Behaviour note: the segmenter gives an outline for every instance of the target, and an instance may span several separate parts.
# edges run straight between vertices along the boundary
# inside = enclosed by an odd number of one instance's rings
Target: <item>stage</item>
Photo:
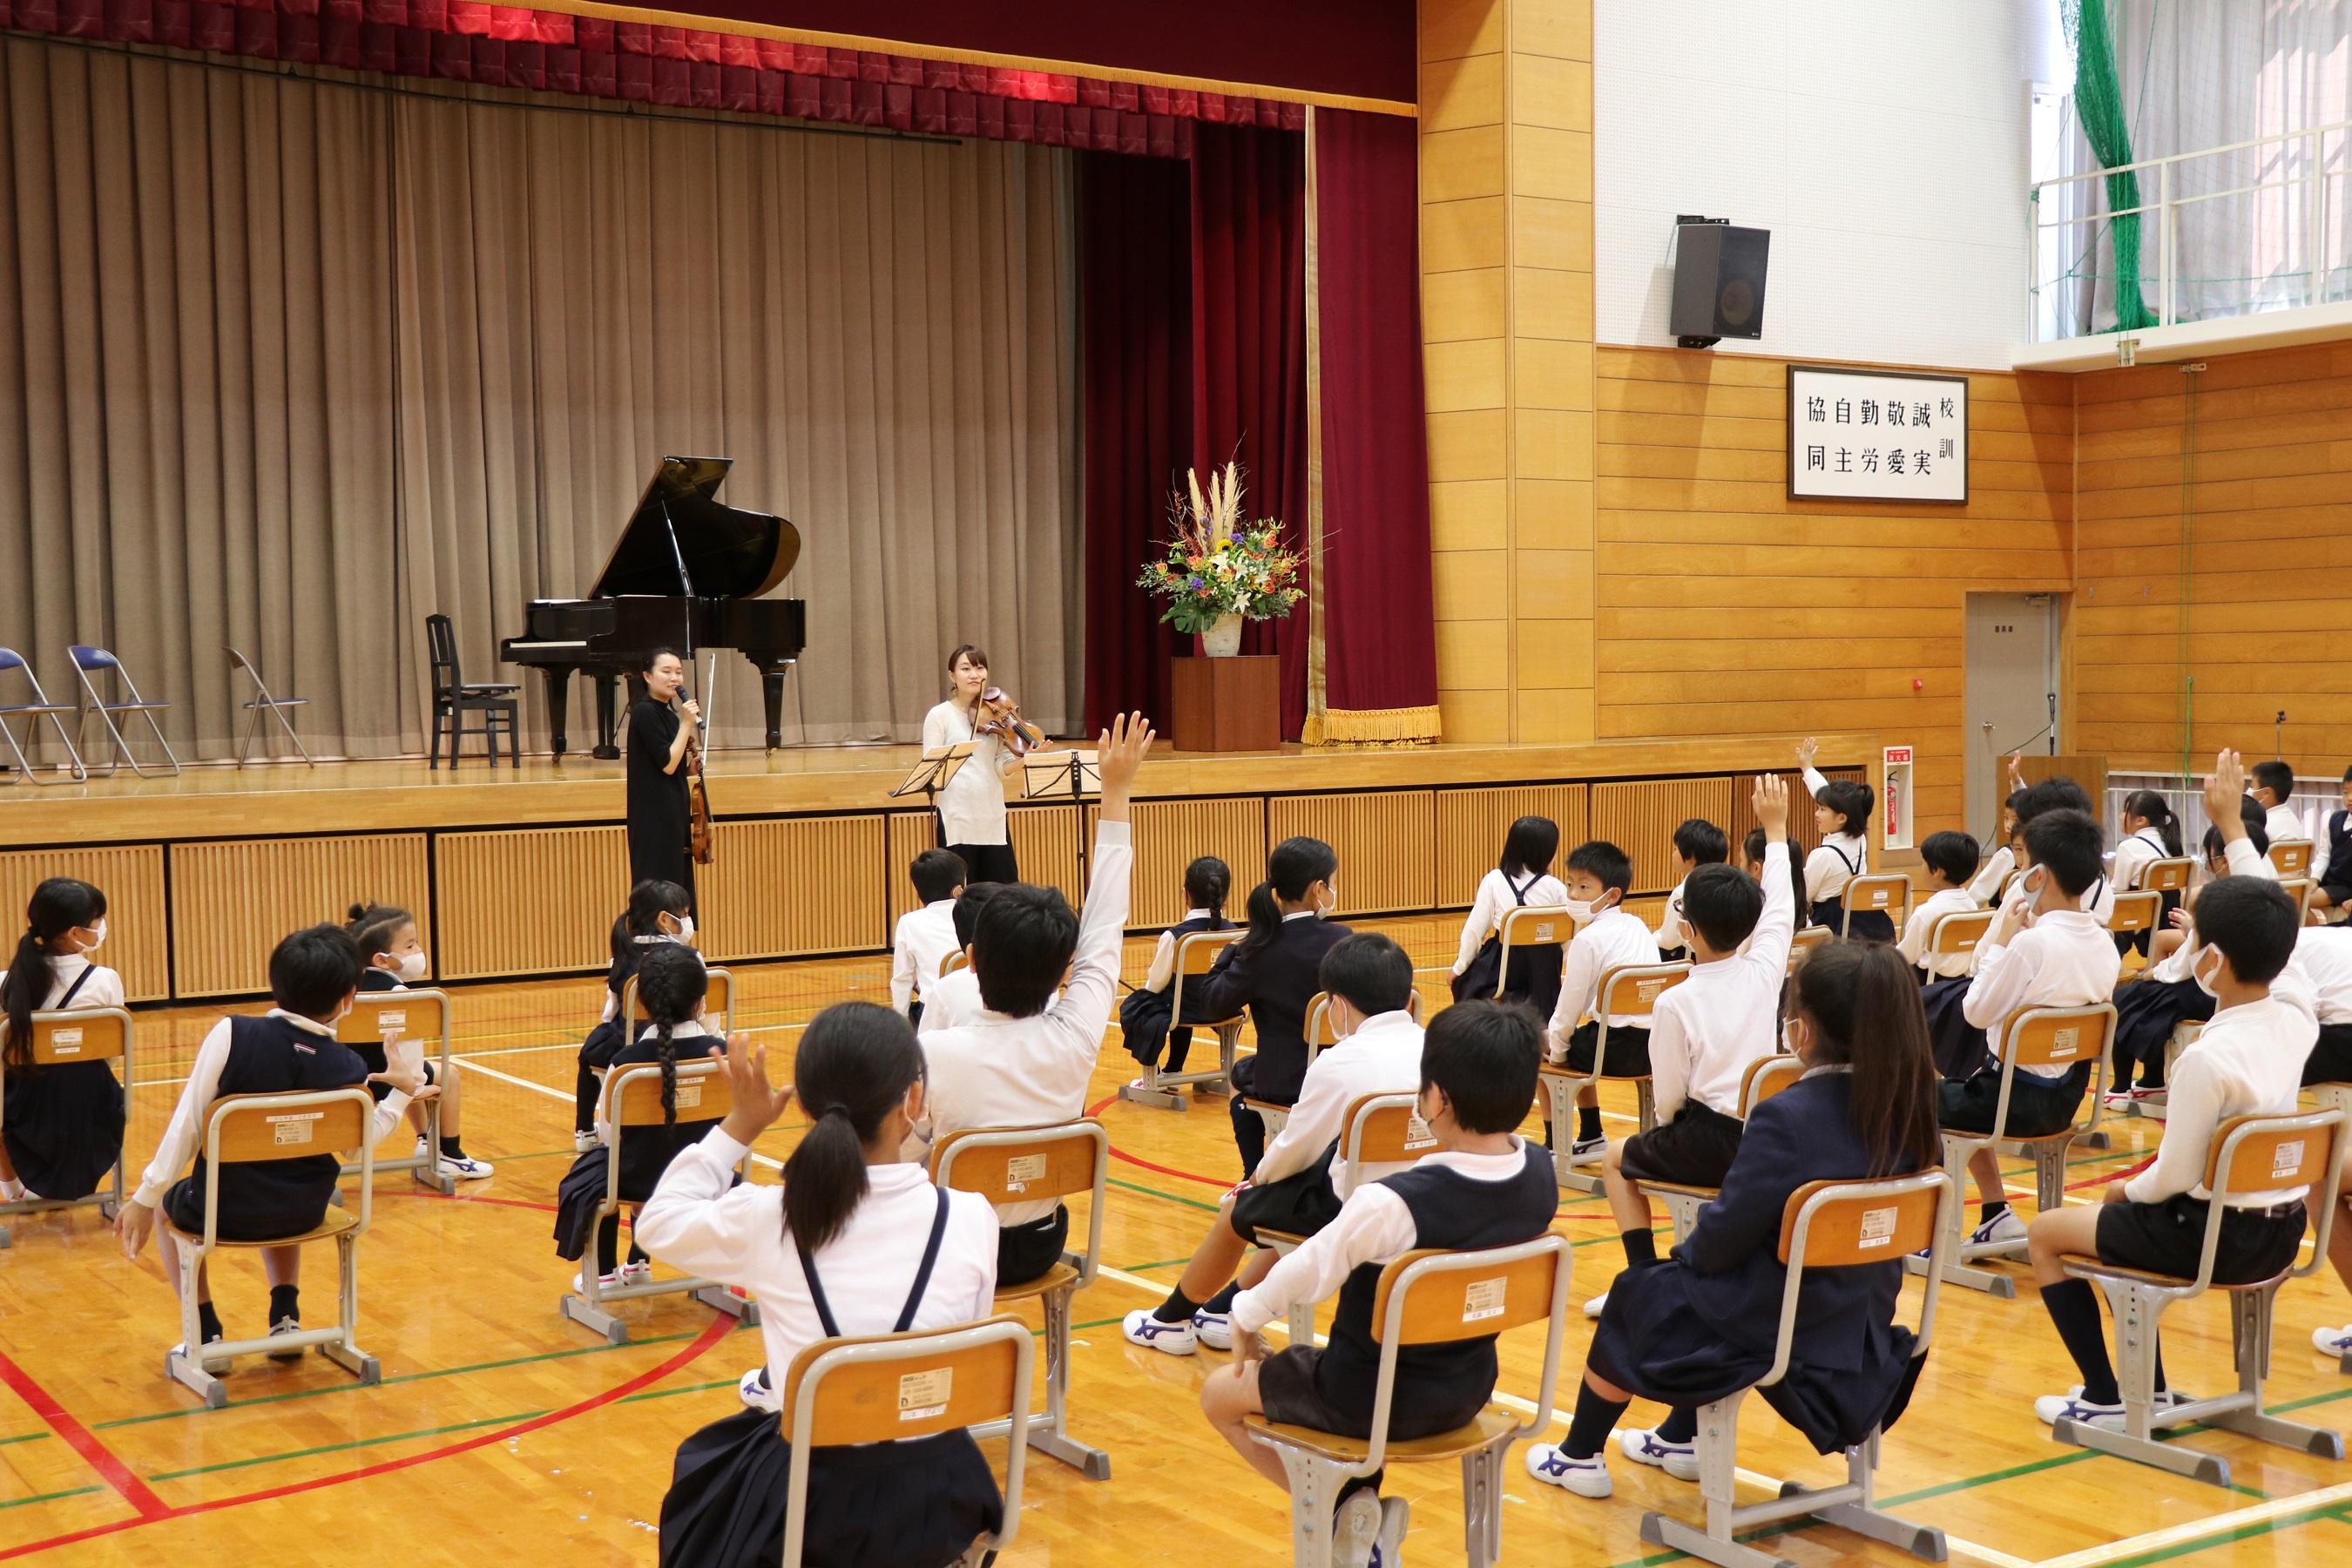
[[[431,771],[422,759],[190,768],[176,777],[13,786],[0,806],[0,900],[19,905],[40,877],[74,874],[100,885],[111,900],[110,955],[135,1002],[252,994],[266,989],[266,954],[280,934],[369,899],[417,910],[442,982],[599,970],[626,886],[623,764],[575,754],[491,769],[478,759]],[[1683,818],[1701,816],[1741,835],[1749,824],[1742,775],[1791,768],[1787,737],[1570,746],[1440,745],[1397,750],[1155,754],[1137,781],[1138,857],[1131,930],[1152,930],[1181,917],[1181,869],[1201,853],[1227,858],[1240,889],[1255,882],[1268,845],[1300,833],[1327,839],[1341,853],[1341,914],[1410,913],[1467,907],[1510,819],[1532,811],[1559,821],[1565,844],[1601,836],[1635,857],[1637,898],[1664,894],[1675,881],[1669,836]],[[935,836],[923,797],[890,798],[919,749],[896,745],[712,752],[708,773],[716,829],[714,863],[699,871],[701,947],[719,963],[878,951],[912,896],[904,868]],[[1068,801],[1016,803],[1010,825],[1024,878],[1080,896],[1080,823]],[[1822,736],[1823,771],[1880,783],[1876,735]],[[1810,813],[1791,826],[1810,844]]]

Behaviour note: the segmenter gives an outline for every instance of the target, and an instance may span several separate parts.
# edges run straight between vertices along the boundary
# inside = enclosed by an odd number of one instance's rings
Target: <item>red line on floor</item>
[[[377,1192],[376,1197],[410,1196],[439,1200],[525,1208],[554,1213],[559,1205],[539,1202],[461,1194],[449,1194],[428,1191],[396,1190],[390,1192]]]
[[[1212,1177],[1183,1171],[1145,1161],[1127,1153],[1114,1144],[1110,1150],[1112,1157],[1127,1163],[1157,1173],[1222,1189],[1231,1188],[1239,1178]],[[1095,1116],[1117,1100],[1114,1094],[1088,1108],[1086,1114]]]
[[[169,1510],[149,1487],[12,1359],[0,1352],[0,1378],[142,1517],[133,1523],[163,1516]]]
[[[2127,1180],[2148,1169],[2156,1162],[2157,1154],[2152,1153],[2123,1171],[2095,1176],[2068,1184],[2063,1190],[2071,1192],[2095,1186],[2103,1186],[2112,1182]]]

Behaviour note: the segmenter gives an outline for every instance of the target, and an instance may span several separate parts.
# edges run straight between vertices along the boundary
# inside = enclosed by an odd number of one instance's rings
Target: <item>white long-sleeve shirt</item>
[[[2267,857],[2255,849],[2250,838],[2240,837],[2225,843],[2225,875],[2252,877],[2273,881],[2282,879]],[[2182,942],[2164,960],[2149,967],[2147,978],[2173,984],[2191,977],[2193,958],[2200,944],[2194,927],[2194,906],[2189,910],[2189,923]]]
[[[68,1010],[125,1006],[125,989],[120,974],[111,969],[93,964],[80,953],[53,955],[47,960],[52,977],[51,988],[37,1010],[58,1010],[63,1006],[62,998],[79,979],[81,983]],[[89,972],[87,979],[81,979],[85,971]]]
[[[935,900],[899,916],[893,939],[892,1005],[902,1014],[908,1012],[911,1002],[919,998],[928,1002],[943,960],[959,948],[952,922],[953,899]]]
[[[1385,1264],[1418,1246],[1417,1227],[1405,1201],[1390,1187],[1368,1181],[1349,1195],[1333,1222],[1279,1261],[1256,1287],[1239,1292],[1231,1307],[1234,1328],[1254,1333],[1299,1303],[1320,1301],[1337,1291],[1354,1268],[1367,1263]],[[1424,1157],[1423,1165],[1442,1165],[1473,1180],[1500,1184],[1517,1178],[1526,1169],[1526,1156],[1521,1140],[1514,1135],[1510,1153],[1488,1156],[1442,1151]]]
[[[2133,1202],[2158,1203],[2181,1193],[2210,1198],[2203,1177],[2215,1131],[2228,1118],[2245,1114],[2288,1115],[2296,1110],[2301,1074],[2319,1027],[2308,1013],[2274,994],[2259,1001],[2220,1009],[2167,1072],[2167,1116],[2156,1163],[2126,1184],[2126,1195]],[[2307,1186],[2232,1194],[2231,1206],[2263,1207],[2304,1197]]]
[[[927,753],[950,746],[975,741],[976,748],[936,797],[945,845],[989,846],[1008,844],[1007,810],[1002,778],[1019,765],[1021,760],[1010,752],[994,734],[975,735],[971,709],[952,697],[934,706],[924,721],[923,747]]]
[[[1162,931],[1157,942],[1143,988],[1155,993],[1164,991],[1173,979],[1179,936],[1172,931]],[[1195,908],[1186,912],[1182,921],[1207,921],[1214,918],[1209,910]]]
[[[2087,1005],[2109,1000],[2120,973],[2120,955],[2102,922],[2084,911],[2060,910],[2037,915],[2034,924],[2005,945],[1980,944],[1977,953],[1979,970],[1963,1000],[1963,1016],[1969,1024],[1985,1030],[1997,1057],[2006,1045],[2001,1026],[2021,1008]],[[2019,1067],[2019,1071],[2053,1079],[2064,1077],[2076,1063]]]
[[[2110,873],[2111,881],[2119,891],[2139,890],[2148,866],[2169,856],[2158,829],[2149,827],[2141,829],[2120,841],[2113,854]]]
[[[218,1084],[230,1053],[231,1019],[224,1017],[205,1036],[170,1122],[134,1194],[135,1201],[152,1209],[203,1147],[208,1109],[219,1094]],[[373,1110],[370,1142],[380,1142],[398,1125],[411,1097],[395,1088]],[[332,1040],[334,1026],[273,1006],[266,1016],[285,1020],[299,1028]]]
[[[2077,900],[2079,908],[2092,916],[2096,923],[2104,927],[2112,920],[2116,882],[2103,872]],[[2022,905],[2033,896],[2028,891],[2026,884],[2032,868],[2028,864],[2011,883],[2000,900],[2000,908],[2005,910]]]
[[[1851,832],[1828,836],[1808,856],[1805,867],[1806,897],[1810,903],[1841,896],[1848,879],[1869,873],[1867,835]],[[1808,796],[1817,801],[1821,791],[1831,782],[1818,769],[1808,764],[1801,772]]]
[[[1457,976],[1468,967],[1486,941],[1498,931],[1503,919],[1515,908],[1556,906],[1567,901],[1565,887],[1549,873],[1537,875],[1518,889],[1500,868],[1488,871],[1479,882],[1474,903],[1462,930],[1453,972]]]
[[[1990,903],[2001,889],[2002,880],[2015,868],[2016,857],[2013,848],[2004,845],[1996,849],[1982,864],[1967,888],[1979,908]]]
[[[1266,1185],[1308,1167],[1345,1132],[1344,1119],[1349,1106],[1361,1095],[1412,1093],[1420,1089],[1423,1029],[1405,1010],[1378,1014],[1364,1020],[1355,1032],[1318,1053],[1310,1063],[1285,1126],[1265,1149],[1251,1178],[1254,1185]],[[1381,1163],[1363,1165],[1359,1183],[1376,1180],[1409,1167],[1409,1163]],[[1336,1195],[1344,1200],[1353,1187],[1343,1179],[1343,1162],[1336,1153],[1328,1168],[1328,1181]]]
[[[1040,1014],[1016,1019],[983,1007],[973,1023],[925,1036],[923,1046],[929,1066],[929,1100],[936,1140],[967,1128],[1039,1126],[1075,1120],[1084,1113],[1086,1093],[1107,1028],[1118,978],[1132,862],[1129,824],[1105,820],[1097,824],[1089,892],[1086,900],[1066,989]],[[997,1217],[1003,1226],[1025,1225],[1053,1215],[1056,1203],[1051,1199],[999,1205]]]
[[[924,999],[924,1009],[918,1029],[919,1037],[926,1038],[939,1031],[976,1022],[983,1009],[976,972],[967,966],[935,979]]]
[[[2310,990],[2316,1025],[2323,1026],[2352,1025],[2352,926],[2310,926],[2300,929],[2291,966]]]
[[[1906,960],[1937,978],[1951,978],[1968,973],[1975,959],[1974,952],[1937,954],[1927,951],[1936,922],[1948,914],[1976,911],[1980,906],[1969,887],[1945,887],[1937,889],[1912,911],[1895,944]]]
[[[779,1382],[799,1351],[826,1337],[782,1215],[782,1187],[772,1184],[730,1185],[747,1148],[716,1127],[674,1158],[635,1222],[635,1243],[667,1264],[751,1292],[760,1303],[761,1331],[772,1377]],[[812,1256],[837,1327],[845,1337],[891,1332],[915,1279],[936,1214],[938,1193],[919,1163],[868,1165],[868,1190],[842,1231]],[[933,1271],[911,1327],[934,1330],[985,1318],[992,1313],[999,1230],[994,1215],[980,1194],[950,1193],[949,1216]]]
[[[1601,912],[1581,927],[1567,947],[1560,991],[1550,1024],[1551,1032],[1563,1040],[1597,1002],[1598,983],[1608,971],[1628,965],[1655,965],[1662,961],[1654,933],[1641,919],[1619,906]],[[1641,1021],[1633,1016],[1612,1016],[1611,1027],[1621,1027]]]
[[[2309,840],[2311,837],[2298,810],[2290,804],[2283,802],[2267,809],[2265,819],[2265,832],[2271,842],[2276,843],[2282,840]]]
[[[1685,875],[1669,894],[1661,912],[1659,924],[1655,932],[1655,941],[1662,952],[1691,948],[1689,929],[1684,917],[1684,891],[1687,879]]]
[[[1779,1008],[1794,929],[1794,908],[1785,843],[1769,843],[1764,849],[1763,907],[1746,952],[1695,963],[1686,980],[1658,996],[1652,1023],[1649,1049],[1657,1116],[1662,1122],[1672,1119],[1689,1098],[1727,1116],[1739,1116],[1741,1083],[1749,1063],[1777,1054],[1779,1039]]]

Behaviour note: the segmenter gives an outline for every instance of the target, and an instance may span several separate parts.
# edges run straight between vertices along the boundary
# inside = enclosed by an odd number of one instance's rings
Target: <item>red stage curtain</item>
[[[1309,742],[1403,742],[1438,738],[1431,551],[1417,259],[1417,131],[1411,121],[1320,108],[1315,114],[1319,396],[1321,434],[1325,710],[1306,737]]]
[[[1304,243],[1305,146],[1301,134],[1197,124],[1192,162],[1192,463],[1202,473],[1237,457],[1245,477],[1244,517],[1278,517],[1292,548],[1306,549],[1308,446],[1307,426]],[[1306,716],[1308,617],[1304,599],[1288,619],[1251,624],[1244,632],[1244,652],[1281,654],[1285,738],[1298,738]]]
[[[1089,152],[1080,154],[1078,213],[1081,289],[1086,565],[1086,709],[1089,733],[1098,731],[1119,711],[1140,709],[1165,731],[1172,715],[1171,657],[1192,644],[1160,621],[1160,606],[1134,582],[1164,537],[1167,500],[1191,458],[1192,366],[1189,164],[1180,161]]]

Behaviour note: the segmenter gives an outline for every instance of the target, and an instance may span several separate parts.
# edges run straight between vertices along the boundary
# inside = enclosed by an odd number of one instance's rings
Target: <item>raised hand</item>
[[[731,1109],[722,1126],[728,1135],[747,1145],[777,1121],[793,1102],[793,1086],[773,1086],[768,1078],[766,1047],[754,1045],[749,1033],[737,1032],[728,1037],[724,1050],[715,1045],[707,1053],[724,1067],[730,1092]]]
[[[1767,773],[1757,776],[1752,804],[1759,823],[1764,829],[1768,844],[1785,838],[1789,806],[1789,787],[1786,780],[1775,774]],[[1802,756],[1806,748],[1801,746],[1800,752]]]
[[[1115,717],[1112,725],[1100,733],[1097,743],[1102,786],[1102,821],[1126,821],[1128,803],[1133,780],[1155,737],[1154,730],[1140,711]]]
[[[2247,837],[2241,801],[2244,794],[2245,771],[2240,752],[2225,748],[2217,754],[2214,771],[2206,783],[2203,798],[2208,816],[2224,843]]]
[[[2009,753],[2006,759],[2008,782],[2011,792],[2021,791],[2028,787],[2021,770],[2021,751]]]
[[[1818,753],[1819,742],[1814,738],[1808,738],[1797,743],[1796,752],[1797,759],[1801,767],[1811,767]]]

